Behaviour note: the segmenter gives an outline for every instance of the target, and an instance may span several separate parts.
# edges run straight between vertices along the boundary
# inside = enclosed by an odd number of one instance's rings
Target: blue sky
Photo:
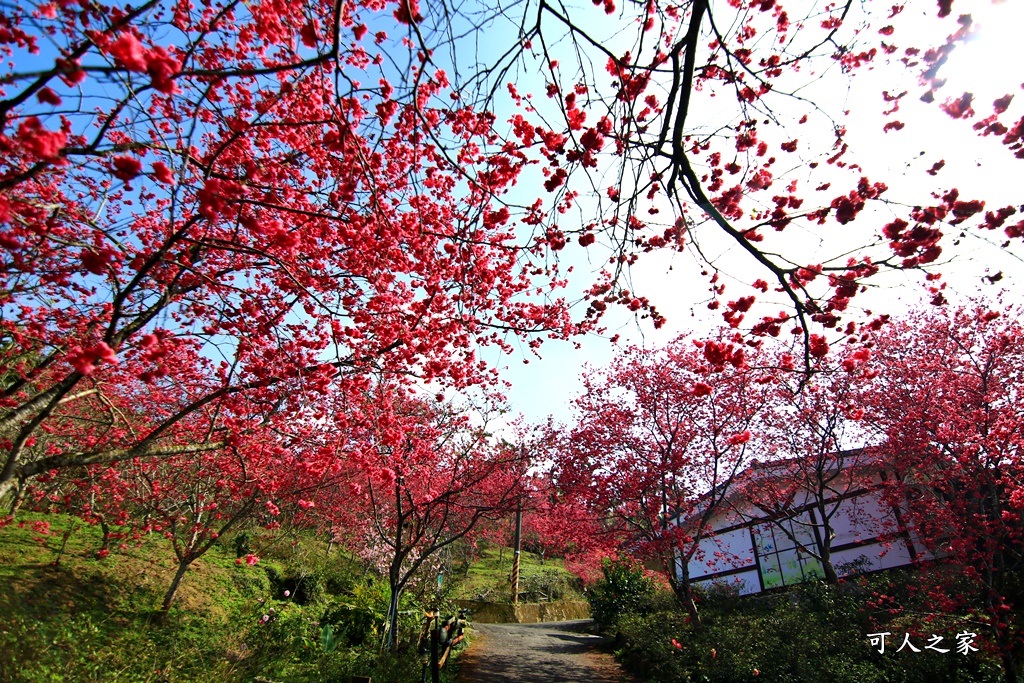
[[[1003,121],[1016,121],[1022,111],[1024,68],[1011,52],[1015,39],[1011,32],[1024,25],[1024,11],[1019,4],[960,0],[954,6],[954,14],[971,12],[980,28],[976,40],[956,48],[940,74],[948,80],[938,99],[972,91],[980,114],[969,121],[954,121],[936,105],[919,102],[918,71],[895,62],[865,70],[848,80],[836,65],[828,66],[800,92],[845,125],[851,150],[845,159],[862,167],[864,175],[889,184],[889,204],[872,205],[849,228],[831,223],[823,227],[795,223],[782,236],[782,246],[805,256],[807,264],[861,246],[865,231],[877,230],[912,205],[934,201],[930,194],[958,187],[962,198],[981,198],[989,209],[1020,202],[1018,177],[1023,164],[995,137],[978,137],[970,125],[991,112],[991,101],[1008,93],[1019,94]],[[600,367],[612,358],[616,347],[605,337],[620,333],[622,342],[657,347],[681,332],[707,333],[721,325],[720,314],[708,311],[708,282],[700,273],[702,265],[690,254],[650,254],[633,270],[634,290],[648,295],[669,320],[661,332],[623,309],[612,309],[607,319],[608,335],[580,337],[572,342],[545,341],[538,358],[525,349],[515,356],[494,360],[494,351],[485,352],[484,358],[508,368],[502,375],[514,384],[508,394],[513,413],[521,412],[532,422],[551,414],[563,421],[570,419],[569,403],[581,388],[579,375],[585,363]],[[973,232],[954,243],[955,232],[945,238],[943,261],[932,269],[943,273],[948,283],[947,297],[955,303],[978,298],[1018,301],[1021,248],[1002,249],[1003,234]],[[923,303],[922,275],[899,272],[876,278],[871,291],[854,300],[857,306],[899,315]],[[952,18],[938,21],[934,2],[908,2],[905,11],[893,20],[895,43],[903,46],[939,44],[956,26]],[[733,297],[745,293],[744,286],[757,277],[755,265],[731,243],[712,234],[708,225],[701,246],[719,267]],[[570,291],[579,291],[602,258],[592,246],[590,262],[576,249],[562,261],[575,269]],[[801,156],[784,178],[816,183],[834,180],[821,168],[810,172],[811,156]],[[884,117],[883,112],[891,107],[881,96],[882,91],[899,92],[907,90],[898,113]],[[826,149],[832,130],[821,119],[817,128],[800,129],[801,138],[817,135]],[[539,77],[522,74],[516,86],[522,92],[541,90]],[[581,221],[596,205],[583,194],[580,203]],[[883,132],[884,124],[897,119],[906,125],[899,131]],[[782,115],[798,115],[800,110],[775,101]],[[924,172],[940,159],[946,163],[934,178]],[[711,123],[721,110],[712,105],[703,110]],[[1004,278],[995,286],[981,278],[1000,272]]]

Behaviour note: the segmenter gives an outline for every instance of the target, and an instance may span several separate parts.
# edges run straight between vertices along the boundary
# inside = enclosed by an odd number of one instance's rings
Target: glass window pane
[[[765,589],[767,589],[783,585],[782,574],[780,570],[777,555],[773,553],[760,558],[761,574],[762,581]]]
[[[795,548],[787,551],[780,551],[778,554],[778,561],[784,585],[792,585],[803,581],[803,573],[796,549]]]

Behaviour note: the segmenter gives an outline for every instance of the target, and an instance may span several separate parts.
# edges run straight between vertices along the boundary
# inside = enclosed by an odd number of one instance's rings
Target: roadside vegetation
[[[67,515],[23,512],[0,533],[0,683],[116,681],[191,682],[277,681],[287,683],[313,680],[348,683],[352,676],[370,676],[376,682],[420,680],[422,662],[416,648],[423,611],[438,608],[445,614],[456,612],[455,599],[508,602],[513,550],[485,541],[457,545],[438,591],[434,576],[424,578],[401,597],[397,646],[391,654],[381,651],[390,595],[387,580],[366,562],[308,533],[248,529],[225,536],[191,567],[166,618],[161,620],[159,607],[177,566],[159,532],[114,540],[104,552],[101,528]],[[562,560],[524,551],[521,558],[520,601],[583,600],[579,578],[564,569]],[[454,679],[454,666],[441,671],[445,680]]]
[[[456,575],[457,583],[452,590],[452,597],[457,599],[501,603],[511,602],[510,581],[513,557],[512,549],[481,541],[471,556],[467,555],[459,567],[461,576]],[[582,581],[574,574],[565,569],[563,558],[545,558],[533,552],[521,552],[519,595],[520,602],[541,602],[584,599]]]
[[[696,627],[670,590],[658,588],[640,566],[622,560],[604,565],[604,575],[588,594],[599,629],[615,638],[616,657],[642,680],[664,683],[726,683],[757,682],[816,683],[825,679],[842,683],[994,683],[1002,679],[999,657],[982,635],[972,641],[979,649],[964,655],[957,651],[957,632],[981,632],[970,610],[960,614],[938,614],[927,611],[928,596],[914,589],[918,582],[911,573],[899,570],[845,580],[834,586],[821,582],[806,583],[781,592],[742,597],[729,590],[698,591],[702,620]],[[886,632],[884,653],[867,635]],[[935,646],[948,652],[928,648],[934,634],[943,637]],[[907,633],[916,652],[903,644]]]
[[[371,676],[375,682],[420,680],[421,664],[415,647],[425,596],[411,591],[402,598],[397,646],[392,653],[381,652],[382,630],[389,598],[388,582],[349,555],[305,534],[272,536],[263,530],[227,536],[192,566],[166,619],[159,620],[161,599],[175,571],[175,561],[166,554],[165,540],[156,533],[133,539],[103,557],[101,530],[68,516],[21,513],[16,522],[0,530],[0,683],[39,683],[55,681],[168,681],[229,683],[235,681],[349,681],[352,676]],[[261,559],[253,565],[247,561],[257,549]],[[451,609],[451,604],[442,598],[441,609]]]

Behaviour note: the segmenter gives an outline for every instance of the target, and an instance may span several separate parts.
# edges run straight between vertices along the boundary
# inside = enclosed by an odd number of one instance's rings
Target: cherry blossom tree
[[[865,415],[864,395],[879,372],[871,361],[871,351],[860,347],[839,362],[816,362],[811,379],[794,372],[794,357],[784,352],[774,364],[773,388],[761,417],[758,441],[762,462],[737,488],[735,512],[746,521],[767,519],[793,543],[799,552],[816,560],[827,583],[836,584],[839,578],[831,555],[836,533],[833,523],[837,516],[851,514],[848,498],[879,487],[880,460],[874,449],[864,447],[874,438],[871,427],[862,424]],[[881,524],[881,520],[869,519],[861,514],[850,521],[866,531]],[[875,536],[887,530],[875,528]]]
[[[148,0],[139,5],[61,1],[0,8],[0,497],[18,498],[30,483],[72,485],[89,494],[81,514],[125,519],[121,496],[135,486],[133,514],[163,518],[179,563],[164,609],[189,565],[226,529],[255,513],[272,514],[272,496],[361,542],[388,574],[394,620],[400,593],[428,558],[516,499],[525,469],[522,454],[495,446],[447,405],[408,388],[495,390],[500,380],[480,353],[595,330],[610,306],[619,305],[660,327],[666,322],[654,301],[631,285],[631,269],[653,254],[692,253],[708,281],[707,304],[734,332],[769,338],[792,333],[799,349],[790,368],[810,374],[827,361],[865,363],[856,346],[884,345],[888,372],[864,407],[888,437],[894,496],[923,489],[913,530],[933,551],[971,566],[1011,680],[1018,678],[1014,610],[1022,603],[1017,325],[980,311],[879,335],[884,317],[858,311],[853,300],[885,270],[933,270],[963,235],[1003,235],[1009,249],[1024,233],[1015,205],[962,195],[938,161],[925,171],[931,196],[893,197],[890,178],[868,177],[851,146],[847,117],[812,90],[816,80],[843,81],[885,63],[917,71],[922,98],[1018,159],[1024,157],[1024,127],[1009,91],[991,103],[943,90],[943,70],[976,27],[942,0],[934,11],[949,27],[928,44],[903,44],[902,5],[752,0],[560,4],[534,0],[486,8],[398,1]],[[694,344],[680,340],[654,356],[630,350],[606,372],[592,374],[557,460],[555,509],[591,512],[588,524],[660,557],[680,601],[698,619],[686,570],[758,439],[786,431],[762,410],[778,387],[741,335]],[[776,491],[766,509],[790,499],[795,486],[829,492],[839,430],[860,409],[851,400],[829,405],[806,376],[782,413],[798,418],[787,447],[803,456],[788,491]],[[559,292],[569,284],[559,258],[599,263],[584,285],[576,318]],[[732,244],[752,267],[728,287],[721,244]],[[899,135],[901,94],[885,91],[887,134]],[[932,304],[946,300],[940,274],[927,272]]]
[[[135,516],[146,519],[148,528],[162,534],[168,539],[176,560],[175,572],[161,602],[157,615],[161,622],[166,619],[182,581],[193,564],[214,547],[220,537],[234,528],[247,522],[260,513],[272,518],[279,512],[266,489],[268,482],[254,477],[250,467],[238,461],[230,469],[211,455],[201,458],[176,458],[139,461],[140,467],[134,472],[128,467],[122,476],[132,477],[137,488]],[[224,473],[233,470],[235,476]]]
[[[689,577],[689,562],[701,552],[702,541],[714,535],[709,520],[724,507],[731,486],[750,460],[749,446],[767,390],[761,373],[750,366],[750,350],[727,339],[696,341],[683,337],[656,353],[629,348],[606,370],[586,376],[586,392],[575,401],[578,414],[575,424],[567,430],[555,462],[555,480],[565,495],[585,501],[588,508],[617,533],[620,545],[659,559],[681,605],[689,611],[692,621],[700,623]]]
[[[933,100],[953,48],[972,37],[972,20],[953,17],[947,0],[937,8],[951,28],[932,45],[896,47],[899,6],[882,10],[848,3],[786,7],[777,1],[600,4],[596,9],[527,2],[478,12],[414,2],[306,3],[152,0],[135,7],[75,2],[4,8],[0,196],[2,350],[4,369],[0,494],[52,468],[222,450],[307,408],[329,392],[361,392],[371,369],[463,387],[497,381],[477,355],[481,344],[511,350],[511,338],[561,337],[594,328],[609,304],[620,304],[660,325],[665,321],[648,298],[628,289],[628,269],[647,251],[690,250],[701,259],[707,226],[736,244],[762,271],[733,299],[712,262],[710,306],[738,329],[756,301],[774,287],[788,305],[753,322],[752,334],[777,335],[787,326],[803,340],[805,367],[859,325],[847,312],[863,281],[884,269],[922,269],[940,258],[945,230],[1002,229],[1012,240],[1023,234],[1013,205],[992,209],[950,187],[910,209],[886,200],[886,183],[866,178],[849,158],[844,125],[804,93],[805,78],[827,63],[838,80],[890,59],[921,71],[921,86]],[[553,291],[567,283],[554,257],[574,238],[583,251],[609,259],[585,294],[589,306],[576,322]],[[862,244],[810,264],[788,238],[796,224],[827,232],[833,221],[847,230],[867,224]],[[974,127],[1019,154],[1021,126],[1010,122],[1010,94]],[[493,59],[465,58],[475,38],[511,21],[515,42]],[[963,121],[986,109],[965,92],[940,104],[948,115]],[[518,92],[514,79],[526,71],[542,74],[545,98]],[[692,112],[714,95],[730,109],[710,124]],[[808,178],[780,171],[782,154],[798,156]],[[36,448],[42,436],[59,430],[74,444]],[[596,27],[615,25],[635,37],[598,35]],[[930,281],[936,301],[942,300],[941,281]],[[499,114],[505,92],[515,111]],[[869,206],[894,214],[878,222]],[[106,414],[98,424],[82,416]]]
[[[380,382],[366,394],[365,421],[350,425],[349,443],[356,449],[348,456],[345,473],[329,486],[320,486],[315,501],[322,520],[332,520],[334,510],[345,516],[349,524],[356,523],[361,532],[352,539],[353,550],[375,564],[388,579],[390,594],[388,617],[388,646],[394,646],[400,594],[441,550],[472,534],[482,520],[509,515],[521,493],[527,464],[519,451],[492,442],[483,424],[473,424],[468,413],[433,398],[427,399],[405,391],[398,385]]]
[[[15,501],[19,508],[28,499],[28,508],[36,512],[49,511],[74,515],[89,525],[100,525],[102,536],[101,543],[96,552],[98,559],[110,555],[112,541],[136,536],[138,527],[135,523],[139,519],[133,513],[137,511],[127,501],[131,499],[131,483],[122,478],[120,468],[116,466],[97,467],[40,475],[21,491]],[[11,510],[12,519],[17,510]]]
[[[588,294],[590,315],[597,317],[611,304],[621,304],[660,325],[664,320],[647,297],[629,289],[629,269],[651,252],[686,251],[704,264],[710,287],[709,308],[720,311],[726,323],[758,335],[777,335],[786,328],[803,338],[804,370],[832,344],[872,321],[850,304],[870,279],[882,271],[927,269],[958,244],[964,233],[998,230],[1014,241],[1023,233],[1013,204],[985,211],[985,198],[967,198],[938,175],[945,161],[915,170],[927,188],[921,197],[892,196],[885,178],[869,178],[847,134],[856,117],[828,102],[865,71],[918,73],[920,95],[967,126],[978,108],[977,134],[1000,139],[1009,157],[1020,157],[1024,118],[1014,124],[1009,111],[1018,82],[1006,82],[1006,95],[990,103],[977,102],[970,93],[952,93],[943,103],[944,66],[956,56],[956,47],[978,37],[971,15],[954,15],[950,0],[941,0],[934,9],[946,28],[922,45],[904,5],[753,0],[616,3],[610,0],[589,6],[524,1],[487,18],[493,25],[516,26],[515,41],[488,71],[471,70],[458,86],[479,92],[488,104],[506,84],[517,109],[510,119],[513,136],[523,149],[540,151],[545,190],[559,210],[537,215],[542,240],[559,249],[571,241],[610,248],[613,256]],[[887,136],[900,134],[899,102],[911,92],[884,92]],[[718,254],[730,245],[742,254],[728,295]],[[533,71],[543,74],[545,94],[525,92],[512,76]],[[943,299],[941,277],[932,272],[927,284],[936,303]],[[436,26],[426,14],[417,36]],[[579,223],[562,215],[578,206]]]
[[[282,495],[288,485],[294,487],[297,464],[283,448],[271,443],[254,453],[255,444],[248,444],[249,452],[206,453],[147,459],[134,459],[110,465],[58,470],[33,480],[26,493],[34,508],[64,511],[76,515],[88,523],[99,523],[103,529],[103,543],[96,553],[99,558],[109,557],[111,540],[123,539],[120,545],[123,549],[127,542],[140,542],[149,535],[166,538],[175,559],[175,570],[156,613],[158,621],[166,620],[180,585],[193,565],[216,545],[221,536],[240,527],[257,523],[273,527],[280,526]],[[256,555],[249,555],[247,561],[258,562]]]
[[[571,564],[588,560],[596,568],[600,568],[600,557],[614,553],[615,547],[605,541],[612,540],[609,535],[604,534],[591,511],[578,504],[578,500],[563,496],[548,471],[536,475],[530,479],[528,492],[524,498],[522,522],[523,545],[539,555],[542,566],[546,557],[563,557]]]
[[[4,443],[0,495],[44,471],[130,459],[222,452],[263,431],[282,427],[329,392],[361,392],[370,369],[462,387],[496,381],[476,356],[478,346],[543,332],[562,337],[576,331],[561,300],[521,296],[537,284],[559,284],[556,266],[544,263],[545,248],[522,249],[497,198],[514,183],[525,161],[493,135],[491,113],[451,101],[447,76],[406,49],[407,65],[385,31],[369,35],[366,22],[380,4],[150,1],[135,7],[94,3],[15,5],[3,9],[0,190],[0,307],[4,381],[0,430]],[[419,13],[400,3],[389,21],[392,28],[407,29]],[[59,432],[64,442],[37,449],[42,436]]]
[[[962,596],[985,604],[984,619],[1002,656],[1006,680],[1019,680],[1022,645],[1017,614],[1024,599],[1024,541],[1020,519],[1024,505],[1024,470],[1021,457],[1021,390],[1024,386],[1021,326],[1014,309],[999,311],[979,308],[955,310],[919,319],[915,325],[895,325],[879,342],[879,353],[885,354],[887,369],[876,382],[873,406],[887,437],[886,453],[894,501],[905,500],[905,517],[912,532],[937,559],[950,564],[976,588],[976,595]],[[958,595],[937,590],[936,603],[951,610],[960,607]]]

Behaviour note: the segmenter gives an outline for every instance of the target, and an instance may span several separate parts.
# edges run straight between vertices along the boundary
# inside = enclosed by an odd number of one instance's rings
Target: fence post
[[[431,677],[432,683],[440,683],[439,666],[439,648],[440,624],[439,611],[434,616],[434,624],[431,630]]]
[[[515,526],[514,547],[514,553],[512,573],[512,601],[513,605],[518,604],[518,596],[521,550],[522,512],[522,500],[520,499],[517,509]]]

